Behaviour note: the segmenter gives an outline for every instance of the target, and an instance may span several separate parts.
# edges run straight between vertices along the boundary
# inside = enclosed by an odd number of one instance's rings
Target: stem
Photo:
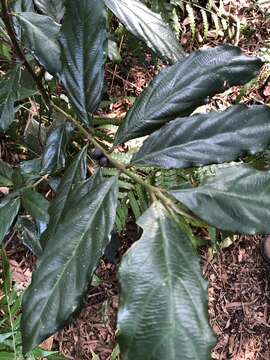
[[[44,87],[43,86],[41,79],[37,76],[32,68],[26,59],[25,55],[18,42],[16,36],[13,26],[12,22],[10,20],[10,16],[7,3],[7,0],[1,0],[1,5],[2,9],[1,14],[2,19],[5,25],[13,47],[14,51],[19,59],[20,59],[32,77],[35,82],[42,97],[46,105],[50,108],[50,100],[48,95]]]
[[[107,125],[114,125],[119,126],[121,122],[121,118],[116,118],[102,117],[104,118],[98,117],[94,117],[93,120],[93,124],[98,126]]]
[[[152,198],[154,194],[156,198],[161,201],[166,208],[171,212],[173,211],[188,218],[192,220],[197,220],[199,219],[189,213],[184,209],[177,205],[168,197],[163,193],[162,189],[156,187],[149,184],[136,174],[129,170],[127,168],[124,164],[119,162],[113,158],[95,138],[75,119],[70,115],[53,103],[52,106],[55,110],[59,112],[75,125],[79,130],[96,148],[100,149],[113,166],[121,172],[125,174],[137,183],[143,186],[152,196]]]

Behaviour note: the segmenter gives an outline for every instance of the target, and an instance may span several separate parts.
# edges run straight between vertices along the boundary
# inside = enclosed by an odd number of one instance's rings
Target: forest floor
[[[270,287],[269,278],[270,268],[263,261],[259,250],[261,237],[235,237],[229,243],[223,242],[221,249],[213,255],[208,249],[200,249],[203,273],[209,282],[209,316],[212,327],[217,336],[217,344],[212,353],[212,358],[222,360],[270,360]],[[97,275],[101,282],[98,286],[93,286],[89,291],[84,309],[76,321],[49,339],[43,344],[46,349],[59,349],[67,358],[75,360],[115,360],[119,359],[116,341],[116,316],[119,300],[118,293],[117,272],[120,256],[118,256],[115,264],[102,259],[97,271]],[[108,88],[111,96],[137,96],[159,70],[147,60],[142,64],[125,53],[125,44],[123,48],[123,63],[117,66],[109,65],[107,71]],[[225,2],[225,9],[239,19],[242,24],[246,24],[246,33],[240,36],[239,46],[248,54],[261,54],[266,42],[270,40],[270,22],[266,23],[263,12],[259,12],[252,6],[255,1],[239,0]],[[35,260],[22,244],[18,245],[19,239],[14,236],[7,245],[7,253],[10,260],[14,281],[24,289],[29,283]],[[244,99],[245,103],[270,103],[270,79],[265,79],[251,88]],[[191,41],[188,18],[180,20],[184,31],[180,40],[188,52],[195,50],[203,45],[197,41]],[[121,245],[118,255],[122,255],[137,237],[135,226],[130,224],[120,235]],[[234,88],[214,98],[215,106],[221,108],[226,107],[233,103],[239,94],[239,88]],[[213,46],[226,42],[234,44],[234,39],[230,40],[221,31],[216,38],[215,30],[210,29],[209,36],[204,45]],[[9,145],[0,139],[0,159],[17,162],[16,155]],[[121,100],[109,109],[117,117],[124,115],[131,103],[127,100]],[[203,31],[198,12],[197,27],[198,34]]]

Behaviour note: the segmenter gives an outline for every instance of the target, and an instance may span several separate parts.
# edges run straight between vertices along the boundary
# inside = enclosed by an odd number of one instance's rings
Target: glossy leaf
[[[90,114],[96,110],[101,98],[103,88],[104,74],[104,64],[106,60],[107,41],[106,22],[106,13],[103,1],[97,0],[81,0],[79,6],[77,0],[66,0],[66,11],[60,37],[63,71],[61,75],[61,79],[68,96],[79,116],[80,120],[88,126],[91,126],[91,119]]]
[[[12,178],[13,170],[9,164],[0,159],[0,187],[3,186],[11,186],[13,183]]]
[[[0,225],[0,244],[1,244],[8,232],[14,220],[18,213],[20,206],[20,199],[18,198],[12,199],[4,198],[0,203],[0,220],[1,218]]]
[[[35,156],[41,155],[42,154],[46,144],[47,134],[47,129],[44,125],[33,118],[28,124],[24,131],[23,138],[24,142],[26,143],[29,150]]]
[[[149,48],[158,53],[169,61],[174,62],[184,57],[185,53],[178,40],[168,25],[164,22],[159,14],[153,12],[139,0],[105,0],[106,5],[125,26],[130,32],[140,39],[146,42]]]
[[[266,106],[255,106],[247,107],[243,105],[236,105],[223,112],[215,112],[204,114],[200,114],[189,117],[179,118],[169,123],[149,136],[145,141],[139,152],[134,155],[131,163],[138,166],[156,166],[167,169],[174,168],[185,168],[235,160],[241,155],[252,154],[262,151],[270,144],[270,108]]]
[[[64,15],[65,9],[63,0],[34,0],[35,5],[37,6],[39,10],[43,12],[44,14],[48,15],[54,19],[55,21],[60,22],[62,19]]]
[[[236,47],[228,45],[224,45],[211,49],[197,51],[170,67],[162,71],[150,84],[137,99],[118,129],[115,140],[115,144],[119,144],[131,139],[147,135],[158,129],[164,124],[178,117],[183,117],[189,115],[198,107],[206,103],[210,97],[219,92],[223,92],[228,86],[239,85],[243,84],[251,80],[259,71],[262,64],[261,60],[257,58],[242,55],[240,49]]]
[[[196,215],[211,225],[223,230],[247,234],[270,234],[270,171],[265,172],[256,170],[246,165],[235,165],[218,170],[216,176],[204,184],[196,188],[181,190],[173,190],[169,193],[182,203]]]
[[[5,132],[9,128],[10,124],[14,121],[15,115],[15,110],[14,103],[16,100],[16,96],[20,79],[20,67],[15,67],[7,73],[0,81],[0,132]]]
[[[80,308],[94,271],[100,258],[103,254],[106,246],[110,240],[110,234],[114,224],[117,202],[117,178],[110,178],[95,186],[73,206],[69,206],[58,223],[55,233],[48,240],[47,246],[39,260],[39,265],[33,276],[32,283],[24,295],[23,301],[22,332],[24,353],[29,351],[45,339],[64,326]]]
[[[22,100],[26,98],[31,97],[37,93],[37,90],[36,85],[33,80],[31,76],[27,70],[25,69],[26,70],[21,70],[20,85],[18,88],[17,93],[17,101]]]
[[[38,230],[34,222],[24,217],[20,217],[17,223],[18,232],[23,243],[34,255],[39,256],[42,254],[42,248],[40,242],[40,238]]]
[[[44,174],[50,173],[54,173],[58,172],[65,167],[66,160],[66,156],[65,151],[66,151],[66,147],[69,141],[73,130],[72,126],[68,123],[64,123],[52,130],[48,137],[45,149],[43,153],[42,160],[41,173]]]
[[[54,75],[59,73],[61,71],[60,52],[60,47],[58,43],[58,39],[60,27],[60,25],[55,22],[49,16],[41,15],[31,12],[16,13],[17,20],[18,19],[23,30],[23,34],[26,44],[40,63],[40,64],[44,66],[48,72]]]
[[[49,211],[50,220],[48,226],[46,230],[41,237],[41,241],[43,248],[46,246],[48,239],[52,237],[56,229],[59,222],[63,215],[69,208],[68,200],[74,188],[75,184],[84,180],[86,176],[86,158],[87,152],[85,147],[83,150],[79,152],[65,171],[62,179],[58,188],[56,195],[50,204]]]
[[[119,271],[121,290],[120,307],[118,315],[119,341],[122,360],[158,360],[162,359],[171,360],[209,359],[211,348],[214,344],[214,337],[208,323],[207,302],[207,282],[202,278],[198,256],[192,247],[190,240],[175,221],[159,203],[155,203],[141,218],[137,224],[143,228],[143,234],[140,240],[134,244],[123,258]]]
[[[13,8],[15,11],[20,12],[27,12],[34,11],[34,5],[32,0],[16,0],[14,3]]]
[[[35,220],[47,223],[49,222],[49,218],[48,211],[49,203],[41,194],[30,189],[26,189],[22,194],[22,205]]]

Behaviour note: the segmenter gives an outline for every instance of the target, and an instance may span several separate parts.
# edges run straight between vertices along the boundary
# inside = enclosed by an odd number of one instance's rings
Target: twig
[[[104,155],[116,169],[125,174],[137,183],[141,185],[151,194],[155,194],[156,198],[171,212],[173,211],[190,219],[191,220],[196,221],[201,220],[192,215],[180,206],[175,204],[169,197],[164,194],[164,190],[156,187],[149,184],[132,171],[128,170],[126,166],[122,163],[113,158],[95,138],[84,128],[82,124],[70,115],[53,103],[52,106],[53,108],[64,116],[77,127],[82,134],[97,148],[101,150]]]

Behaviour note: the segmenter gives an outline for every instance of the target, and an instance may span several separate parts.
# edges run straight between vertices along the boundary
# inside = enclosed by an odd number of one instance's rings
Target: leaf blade
[[[270,217],[269,185],[270,175],[270,171],[258,171],[247,165],[236,165],[223,168],[218,171],[215,177],[204,184],[196,188],[183,190],[173,190],[169,192],[174,198],[182,203],[195,214],[211,225],[222,230],[245,234],[268,234],[270,231],[269,221]]]
[[[0,217],[1,221],[0,222],[0,244],[1,244],[8,232],[12,224],[18,213],[20,206],[20,201],[19,197],[14,199],[4,199],[0,204]]]
[[[60,48],[58,42],[58,38],[60,29],[60,25],[55,22],[49,16],[41,15],[31,12],[22,12],[16,14],[16,17],[19,21],[21,26],[22,26],[24,38],[28,47],[32,50],[33,54],[37,59],[46,69],[50,73],[54,75],[58,74],[61,70],[60,53]]]
[[[176,168],[188,168],[216,163],[220,163],[237,159],[240,155],[253,154],[265,150],[270,142],[270,108],[266,106],[256,106],[247,107],[243,105],[236,105],[222,112],[213,112],[205,114],[199,114],[189,117],[176,119],[152,134],[146,139],[138,153],[133,156],[131,163],[137,166],[156,166],[167,169]]]
[[[109,241],[115,218],[118,191],[116,178],[110,178],[97,186],[88,194],[81,198],[74,208],[69,208],[61,220],[54,235],[49,239],[43,254],[40,259],[39,266],[33,276],[32,283],[24,295],[23,301],[22,330],[24,352],[28,352],[38,344],[55,332],[71,319],[75,312],[81,307],[84,296],[99,259],[102,255]]]
[[[68,123],[65,123],[58,126],[52,130],[48,137],[46,142],[46,146],[42,156],[41,174],[56,173],[63,169],[65,167],[66,159],[66,155],[65,153],[66,147],[70,139],[71,135],[73,131],[73,127]]]
[[[77,155],[69,165],[65,171],[60,183],[58,190],[55,197],[51,202],[48,210],[50,218],[49,223],[47,228],[41,237],[41,243],[43,248],[45,247],[49,238],[54,234],[60,220],[62,216],[67,209],[68,204],[68,200],[72,192],[74,185],[79,182],[84,180],[86,176],[86,161],[87,151],[84,147]]]
[[[144,41],[147,45],[150,48],[154,51],[159,53],[169,61],[174,62],[184,57],[185,53],[174,34],[166,23],[162,19],[160,15],[151,11],[148,7],[141,2],[136,0],[105,0],[106,6],[113,12],[132,34]]]
[[[49,203],[41,194],[30,189],[28,189],[23,192],[22,197],[22,204],[23,206],[30,214],[36,221],[40,221],[47,224],[49,222],[49,218],[48,211]]]
[[[207,285],[201,276],[199,262],[190,242],[177,223],[171,218],[160,204],[156,203],[142,216],[138,224],[145,230],[141,238],[127,253],[123,258],[119,273],[122,292],[120,309],[118,314],[119,342],[122,360],[144,359],[149,360],[156,360],[161,359],[176,360],[181,353],[181,359],[208,359],[213,341],[213,335],[207,320]]]
[[[5,132],[9,127],[14,120],[15,116],[15,109],[14,104],[16,100],[16,95],[18,88],[18,82],[19,84],[21,74],[19,65],[10,70],[1,80],[0,87],[0,132]]]
[[[76,0],[66,0],[66,11],[60,37],[61,53],[63,68],[61,75],[61,80],[73,105],[76,110],[81,121],[89,127],[91,124],[91,119],[89,114],[95,111],[101,99],[104,77],[104,66],[106,59],[107,38],[106,25],[106,16],[105,7],[103,1],[95,0],[88,1],[86,0],[81,1],[79,7]]]
[[[260,59],[242,55],[239,48],[229,45],[223,45],[212,49],[198,50],[182,60],[164,70],[156,77],[137,99],[118,129],[115,139],[115,145],[137,137],[145,136],[160,128],[164,124],[178,117],[182,117],[190,115],[196,108],[206,103],[208,98],[219,92],[223,91],[229,86],[240,85],[245,83],[252,79],[259,71],[262,64]]]
[[[58,22],[60,22],[62,19],[64,15],[65,9],[63,0],[34,0],[35,5],[45,14],[46,14],[50,16]]]

